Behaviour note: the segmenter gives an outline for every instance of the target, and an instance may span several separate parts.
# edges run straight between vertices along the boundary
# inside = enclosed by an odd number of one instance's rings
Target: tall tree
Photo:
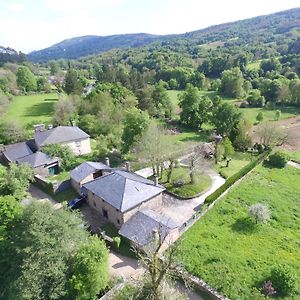
[[[244,80],[243,75],[239,68],[238,69],[237,67],[230,70],[227,70],[222,73],[220,90],[225,96],[239,98],[243,97],[245,93],[243,86],[244,86]]]
[[[67,72],[66,74],[65,81],[64,89],[67,94],[74,94],[81,95],[83,92],[83,87],[78,75],[76,71],[75,70],[70,68]]]
[[[36,79],[34,75],[31,71],[27,66],[21,66],[18,70],[16,75],[17,77],[17,83],[20,89],[22,89],[27,92],[30,91],[36,91],[37,89],[37,83]]]

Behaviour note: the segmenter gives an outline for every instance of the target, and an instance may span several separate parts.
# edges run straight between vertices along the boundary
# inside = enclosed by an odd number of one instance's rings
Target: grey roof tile
[[[20,164],[25,163],[29,164],[33,168],[51,164],[57,162],[58,162],[58,158],[53,158],[42,152],[38,151],[38,152],[31,154],[17,160],[18,163]]]
[[[88,138],[90,136],[89,135],[79,128],[75,126],[59,126],[52,129],[41,131],[36,132],[34,137],[35,139],[36,145],[39,147],[51,144],[64,143]]]
[[[70,172],[70,177],[77,182],[80,182],[88,176],[99,170],[110,170],[110,167],[100,162],[89,162],[89,161],[81,164],[74,169]]]
[[[8,160],[14,162],[18,159],[24,157],[33,153],[32,149],[29,146],[27,142],[19,142],[21,143],[17,143],[5,146],[5,151],[4,149],[3,153]]]
[[[117,170],[105,176],[100,177],[95,180],[85,184],[84,187],[114,207],[122,212],[124,212],[136,206],[141,203],[158,195],[165,189],[163,186],[159,185],[156,186],[153,181],[144,178],[134,173],[126,172],[128,171]]]
[[[144,246],[148,244],[154,240],[154,231],[159,231],[164,239],[168,233],[173,229],[178,227],[174,221],[151,210],[141,210],[135,214],[125,223],[124,223],[119,231],[120,235],[121,235],[127,238],[140,246]]]

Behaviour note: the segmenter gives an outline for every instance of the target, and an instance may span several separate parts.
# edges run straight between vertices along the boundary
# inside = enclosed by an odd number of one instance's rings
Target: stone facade
[[[122,212],[118,210],[102,199],[96,195],[89,191],[88,192],[88,203],[91,207],[95,209],[105,218],[117,228],[119,228],[135,214],[139,210],[145,208],[154,209],[157,207],[162,205],[162,193],[146,201],[126,212]]]
[[[68,143],[64,143],[61,145],[65,145],[69,147],[75,155],[82,155],[91,153],[90,138],[85,138],[87,139],[83,139],[74,141]]]

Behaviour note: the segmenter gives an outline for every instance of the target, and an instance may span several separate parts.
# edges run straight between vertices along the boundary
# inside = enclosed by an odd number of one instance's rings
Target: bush
[[[289,157],[287,153],[283,151],[278,151],[269,156],[269,162],[271,166],[281,168],[285,167],[285,166],[289,159]]]
[[[177,180],[173,183],[174,188],[175,187],[180,187],[184,186],[184,181],[181,179],[179,179]]]
[[[265,159],[270,152],[270,150],[268,150],[260,155],[257,159],[251,162],[240,170],[240,171],[236,173],[227,179],[225,183],[214,192],[205,199],[205,203],[209,204],[213,202],[219,197],[231,186],[237,181],[252,170],[255,167]]]
[[[261,223],[265,223],[269,221],[270,217],[270,212],[267,206],[259,203],[258,204],[254,204],[250,206],[249,211],[250,216],[254,219],[256,224]]]
[[[276,291],[274,287],[273,286],[272,282],[269,280],[266,282],[264,282],[262,289],[263,294],[268,297],[273,295],[276,294]]]
[[[297,289],[296,283],[297,279],[295,275],[287,265],[277,265],[272,269],[271,274],[271,280],[274,287],[278,294],[282,296],[292,295],[296,293]]]

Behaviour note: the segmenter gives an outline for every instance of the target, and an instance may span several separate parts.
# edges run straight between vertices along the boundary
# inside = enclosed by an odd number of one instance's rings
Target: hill
[[[74,59],[85,56],[104,52],[116,48],[134,48],[151,44],[155,42],[155,45],[159,45],[165,47],[177,47],[187,44],[201,46],[240,46],[255,43],[256,47],[260,44],[272,43],[282,38],[296,39],[300,34],[300,7],[293,9],[272,14],[234,22],[211,26],[207,28],[183,34],[161,36],[142,33],[105,36],[86,36],[69,39],[42,50],[32,52],[28,55],[30,60],[35,61],[44,61],[63,58],[68,59]]]
[[[121,35],[101,36],[92,35],[88,36],[77,37],[65,40],[48,48],[42,50],[36,51],[29,53],[29,59],[32,61],[45,61],[53,59],[73,59],[88,55],[107,51],[114,48],[126,48],[137,47],[145,45],[150,43],[160,38],[160,36],[142,33],[138,33],[136,34],[125,34]]]
[[[25,54],[21,52],[17,52],[17,51],[9,47],[6,48],[2,46],[0,46],[0,66],[1,66],[7,62],[15,62],[19,63],[24,61],[27,59]]]

